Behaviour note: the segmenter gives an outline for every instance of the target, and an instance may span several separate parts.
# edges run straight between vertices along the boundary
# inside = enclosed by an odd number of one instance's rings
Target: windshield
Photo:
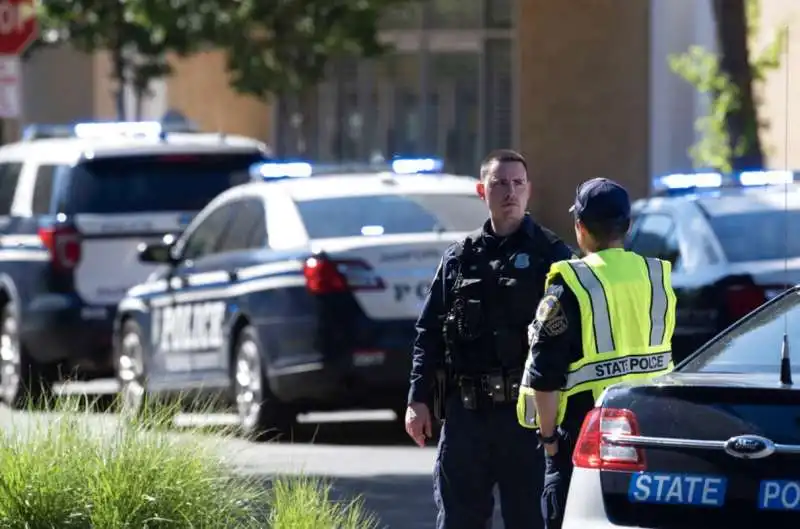
[[[777,379],[780,367],[780,357],[784,330],[788,331],[789,351],[800,351],[800,293],[792,292],[770,304],[712,343],[697,356],[680,367],[680,371],[687,372],[753,374],[775,374]],[[800,375],[800,360],[795,352],[794,356],[793,373]]]
[[[487,217],[486,205],[476,195],[456,194],[393,194],[388,195],[352,196],[296,201],[297,206],[310,238],[314,239],[372,235],[421,233],[439,231],[471,231],[480,227]]]
[[[710,217],[709,222],[719,241],[729,262],[740,262],[779,259],[800,256],[800,211],[786,211],[774,210],[718,215]],[[787,221],[790,237],[786,237]]]
[[[253,152],[203,155],[128,156],[93,160],[82,163],[73,170],[67,199],[64,207],[65,213],[89,213],[93,214],[174,211],[199,211],[212,199],[224,190],[250,180],[249,169],[252,164],[263,160],[263,155]]]

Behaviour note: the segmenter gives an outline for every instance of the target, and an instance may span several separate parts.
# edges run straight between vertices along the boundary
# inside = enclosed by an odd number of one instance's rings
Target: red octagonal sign
[[[0,55],[21,55],[38,36],[38,24],[35,11],[34,0],[0,0]]]

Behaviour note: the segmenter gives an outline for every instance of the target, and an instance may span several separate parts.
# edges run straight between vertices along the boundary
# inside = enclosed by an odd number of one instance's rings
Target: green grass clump
[[[39,529],[71,528],[102,529],[145,528],[374,529],[377,524],[371,516],[366,515],[359,500],[344,504],[330,501],[328,486],[317,480],[300,476],[279,477],[268,486],[262,478],[238,476],[221,455],[220,443],[224,438],[180,435],[108,414],[97,414],[77,411],[73,400],[70,408],[26,417],[24,422],[0,433],[0,528]]]
[[[377,518],[364,510],[361,498],[346,502],[338,502],[331,499],[331,485],[318,479],[302,476],[281,476],[273,482],[269,495],[271,507],[269,527],[273,529],[307,529],[330,528],[375,529],[379,527]]]

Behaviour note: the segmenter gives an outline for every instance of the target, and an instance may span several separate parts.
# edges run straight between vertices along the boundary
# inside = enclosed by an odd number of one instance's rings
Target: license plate
[[[765,480],[761,482],[759,491],[758,508],[766,510],[800,510],[800,481],[782,480]]]
[[[358,351],[353,354],[353,365],[359,367],[367,367],[384,364],[385,359],[385,351]]]
[[[646,503],[680,505],[692,505],[714,507],[724,506],[727,481],[724,477],[705,475],[654,473],[645,472],[634,474],[631,479],[628,492],[628,499],[634,503]]]

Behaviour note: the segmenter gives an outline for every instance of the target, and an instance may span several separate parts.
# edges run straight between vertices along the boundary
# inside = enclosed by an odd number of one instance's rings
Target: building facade
[[[577,183],[595,176],[610,176],[626,184],[635,197],[647,194],[653,174],[692,169],[687,149],[695,140],[694,121],[707,109],[707,100],[669,70],[667,58],[695,44],[714,47],[714,25],[709,0],[651,0],[647,1],[591,0],[556,2],[549,0],[431,0],[387,15],[382,25],[382,38],[394,46],[394,53],[379,60],[352,60],[333,63],[325,82],[307,92],[267,103],[236,94],[228,87],[223,55],[213,51],[175,62],[175,75],[156,84],[143,109],[142,118],[158,118],[169,109],[178,110],[205,129],[250,135],[268,141],[280,156],[324,160],[362,160],[377,155],[436,156],[445,159],[450,171],[475,175],[480,158],[491,148],[512,146],[528,156],[534,189],[532,212],[567,236],[571,225],[566,213]],[[25,122],[55,122],[114,118],[108,58],[100,53],[88,57],[67,49],[41,51],[24,66]],[[785,72],[800,71],[800,55],[794,54],[764,85],[762,113],[774,126],[764,132],[773,159],[799,166],[789,146],[800,137],[778,127],[787,111],[800,112],[785,92]],[[790,22],[798,4],[792,0],[762,1],[764,38],[779,24]],[[5,138],[13,137],[16,123],[7,125]]]

